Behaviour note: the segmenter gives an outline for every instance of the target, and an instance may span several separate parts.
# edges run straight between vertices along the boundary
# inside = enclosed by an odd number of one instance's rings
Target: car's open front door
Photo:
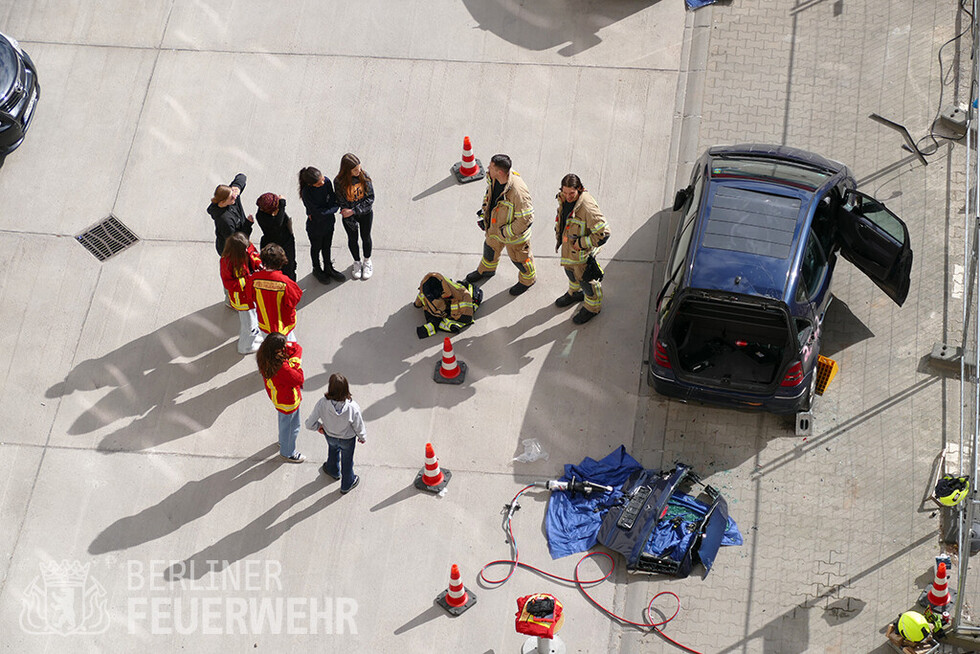
[[[908,294],[910,283],[910,274],[913,257],[906,225],[879,201],[858,191],[848,190],[841,208],[838,232],[842,255],[862,271],[899,306],[903,304]]]

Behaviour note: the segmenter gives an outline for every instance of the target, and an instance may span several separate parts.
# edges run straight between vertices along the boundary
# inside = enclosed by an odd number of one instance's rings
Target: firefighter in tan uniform
[[[561,189],[557,196],[558,202],[558,212],[556,218],[556,252],[561,251],[561,264],[569,280],[569,290],[555,301],[556,306],[563,308],[584,300],[584,306],[573,316],[573,323],[584,324],[600,312],[602,300],[601,280],[604,272],[595,259],[600,247],[609,239],[610,231],[605,219],[594,198],[586,191],[577,175],[568,173],[561,181]]]
[[[457,333],[474,321],[474,314],[483,297],[482,290],[464,282],[455,282],[438,273],[430,272],[422,280],[419,286],[419,292],[414,302],[414,306],[422,308],[427,322],[417,328],[417,334],[420,339],[434,335],[437,329],[450,333]]]
[[[518,282],[508,290],[513,297],[524,293],[535,281],[535,268],[530,246],[531,226],[533,218],[533,208],[528,188],[518,174],[511,171],[511,159],[508,155],[498,154],[493,156],[487,170],[487,187],[478,224],[485,233],[483,256],[477,269],[467,275],[466,282],[474,283],[490,278],[495,274],[502,250],[506,248],[508,255],[519,271]]]

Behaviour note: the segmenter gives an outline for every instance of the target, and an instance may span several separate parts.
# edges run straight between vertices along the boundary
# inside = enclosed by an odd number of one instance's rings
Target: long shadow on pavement
[[[223,470],[218,471],[202,479],[189,482],[157,504],[146,508],[134,515],[121,518],[101,532],[89,546],[89,553],[95,555],[126,549],[161,538],[206,515],[222,500],[251,483],[263,480],[280,466],[278,459],[278,445],[274,444],[263,448],[246,458]]]
[[[410,369],[409,359],[432,344],[432,340],[422,341],[415,337],[415,330],[421,315],[419,309],[412,306],[410,301],[389,316],[384,325],[356,331],[343,340],[331,360],[322,364],[323,373],[313,374],[317,367],[311,362],[304,362],[307,378],[303,389],[312,396],[320,389],[325,389],[331,373],[340,373],[347,377],[352,386],[390,382]]]
[[[242,359],[234,346],[238,318],[221,304],[216,304],[178,319],[157,330],[136,339],[98,358],[86,360],[74,366],[63,381],[45,391],[48,398],[64,397],[74,393],[111,389],[75,418],[66,431],[71,435],[87,434],[135,417],[104,437],[97,448],[102,451],[139,450],[156,446],[202,430],[212,425],[225,408],[261,389],[260,381],[256,375],[244,375],[219,388],[211,385],[213,379],[229,370]],[[182,400],[189,390],[204,386],[205,391],[189,399]]]
[[[181,579],[199,579],[208,573],[222,571],[228,566],[268,547],[296,525],[326,508],[342,497],[339,491],[327,492],[329,488],[322,475],[318,476],[271,507],[260,516],[241,529],[226,536],[220,540],[182,561],[175,563],[162,573],[165,580],[174,581]],[[280,520],[280,517],[297,504],[320,492],[324,493],[314,503]]]

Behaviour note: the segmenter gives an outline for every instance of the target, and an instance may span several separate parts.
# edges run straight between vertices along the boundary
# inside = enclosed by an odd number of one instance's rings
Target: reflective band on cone
[[[449,605],[455,607],[459,607],[466,603],[467,599],[467,594],[461,579],[461,576],[457,565],[453,564],[451,570],[451,576],[446,600]]]
[[[437,362],[434,373],[433,378],[437,383],[456,384],[460,384],[464,382],[467,368],[465,363],[456,360],[450,339],[447,335],[444,340],[443,352],[441,362]]]
[[[460,369],[455,357],[449,337],[445,337],[444,344],[441,369],[443,377],[449,379],[454,378],[460,373]]]
[[[946,563],[941,561],[938,565],[934,581],[927,595],[927,601],[934,607],[943,607],[950,603],[950,598],[948,586],[948,580]]]
[[[462,164],[460,168],[460,174],[467,177],[475,175],[478,172],[479,168],[476,163],[472,150],[471,142],[469,137],[465,135],[463,145]]]
[[[439,466],[438,460],[435,456],[433,447],[431,443],[426,443],[425,452],[425,460],[423,478],[424,483],[428,486],[435,486],[443,482],[444,477]]]
[[[426,443],[425,450],[425,461],[424,466],[418,473],[415,480],[414,485],[417,489],[436,494],[438,494],[447,487],[452,475],[450,471],[441,469],[438,460],[435,456],[434,449],[431,443]]]
[[[463,584],[459,570],[458,565],[453,564],[451,568],[451,575],[448,590],[442,592],[436,599],[436,603],[449,612],[452,616],[457,616],[461,614],[476,603],[476,598],[475,594],[465,588]]]
[[[485,171],[480,160],[475,158],[472,149],[470,138],[464,136],[462,160],[452,165],[451,172],[456,178],[459,183],[464,183],[471,182],[485,178]]]

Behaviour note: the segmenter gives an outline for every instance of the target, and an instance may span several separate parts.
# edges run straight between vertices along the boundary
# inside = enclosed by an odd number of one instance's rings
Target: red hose
[[[674,640],[668,636],[660,629],[676,617],[680,610],[680,599],[676,593],[669,591],[661,591],[653,596],[644,612],[645,622],[632,621],[609,610],[587,592],[586,587],[595,585],[609,578],[615,570],[615,561],[607,552],[589,552],[581,557],[574,569],[575,578],[567,578],[519,561],[519,552],[512,528],[512,515],[518,498],[534,486],[528,485],[521,489],[514,497],[510,505],[511,508],[506,521],[506,530],[513,552],[513,559],[500,559],[489,562],[482,567],[479,574],[480,580],[489,585],[498,586],[508,581],[518,567],[527,568],[547,578],[571,584],[577,587],[593,605],[612,619],[618,622],[643,629],[650,629],[669,642],[682,650],[696,654],[701,653]],[[583,562],[595,556],[603,556],[609,560],[610,570],[600,578],[585,580],[580,578],[579,569]],[[672,596],[677,603],[674,613],[660,622],[654,622],[651,616],[654,602],[662,595]],[[510,571],[501,579],[488,579],[485,573],[492,565],[510,565]]]

